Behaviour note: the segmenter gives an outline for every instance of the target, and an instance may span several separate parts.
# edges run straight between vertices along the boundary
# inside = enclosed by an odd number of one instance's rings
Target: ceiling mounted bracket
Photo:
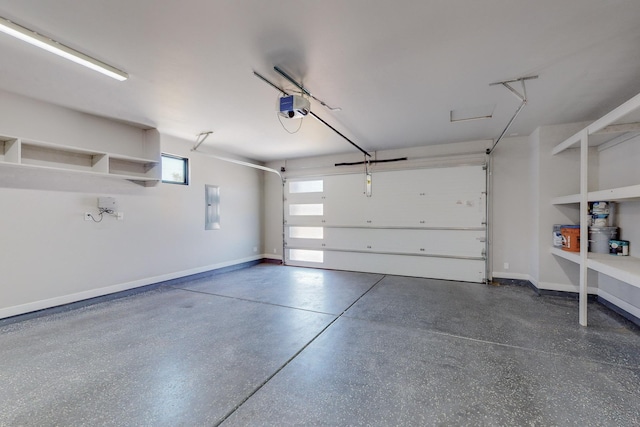
[[[506,126],[491,148],[487,150],[487,154],[491,154],[500,141],[501,141],[521,111],[527,103],[527,95],[525,81],[528,80],[536,79],[540,76],[530,76],[509,80],[499,82],[491,83],[490,86],[501,85],[507,89],[517,98],[522,102],[518,107]],[[520,82],[522,86],[522,92],[520,92],[513,87],[510,83],[515,83]]]
[[[309,111],[309,114],[340,136],[349,143],[356,148],[366,156],[371,158],[371,155],[365,150],[352,141],[347,137],[332,126],[312,111]],[[254,75],[269,85],[282,93],[287,96],[290,95],[287,91],[268,80],[268,79],[257,72],[253,71]]]
[[[196,142],[194,146],[191,151],[196,151],[201,144],[207,139],[209,135],[213,133],[213,131],[206,131],[198,134],[196,138]]]

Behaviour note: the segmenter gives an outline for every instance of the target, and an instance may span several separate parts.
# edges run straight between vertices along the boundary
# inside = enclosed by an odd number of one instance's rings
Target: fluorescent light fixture
[[[84,66],[120,81],[124,81],[128,78],[128,74],[111,66],[91,57],[53,40],[28,29],[0,16],[0,31],[33,45]]]

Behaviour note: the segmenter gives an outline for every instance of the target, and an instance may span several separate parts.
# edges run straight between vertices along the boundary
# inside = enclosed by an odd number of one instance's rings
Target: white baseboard
[[[531,276],[527,274],[518,273],[500,272],[492,272],[492,277],[496,278],[513,279],[522,280],[526,280],[531,281]]]
[[[606,300],[610,303],[627,312],[631,314],[637,318],[640,318],[640,308],[634,306],[598,288],[598,296]]]
[[[564,284],[551,282],[539,282],[537,286],[538,290],[545,290],[566,292],[579,293],[579,285]],[[598,295],[598,288],[592,287],[588,287],[587,292],[590,294]]]
[[[178,278],[209,271],[266,258],[266,255],[256,255],[247,258],[232,260],[200,267],[146,278],[95,289],[92,289],[80,292],[32,302],[0,309],[0,319],[27,313],[71,303],[140,287]]]
[[[270,259],[275,260],[282,261],[282,256],[281,256],[274,254],[262,254],[261,258],[262,257],[264,259]]]

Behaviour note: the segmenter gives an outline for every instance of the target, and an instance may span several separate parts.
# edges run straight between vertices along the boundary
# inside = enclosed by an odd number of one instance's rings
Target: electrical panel
[[[211,185],[205,185],[205,230],[215,230],[220,229],[220,190],[219,186]]]
[[[98,209],[100,210],[109,211],[113,211],[115,212],[117,210],[117,206],[116,199],[112,197],[99,197],[98,200]]]

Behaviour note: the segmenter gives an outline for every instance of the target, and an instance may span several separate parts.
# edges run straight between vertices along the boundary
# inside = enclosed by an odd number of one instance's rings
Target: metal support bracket
[[[331,111],[340,111],[343,109],[339,107],[332,107],[312,94],[311,92],[300,83],[299,83],[292,77],[283,70],[277,66],[274,66],[274,70],[281,75],[286,79],[297,87],[305,94],[313,99]]]
[[[201,144],[207,139],[209,135],[213,133],[213,131],[205,131],[197,135],[195,144],[191,151],[196,151]]]
[[[524,107],[527,103],[527,95],[525,81],[528,80],[537,79],[538,75],[534,76],[522,77],[521,78],[492,83],[489,86],[501,85],[511,92],[515,97],[519,99],[521,103],[496,141],[490,149],[487,149],[487,154],[491,154],[495,148],[502,139]],[[510,83],[515,83],[520,82],[522,86],[522,93],[515,89]]]

